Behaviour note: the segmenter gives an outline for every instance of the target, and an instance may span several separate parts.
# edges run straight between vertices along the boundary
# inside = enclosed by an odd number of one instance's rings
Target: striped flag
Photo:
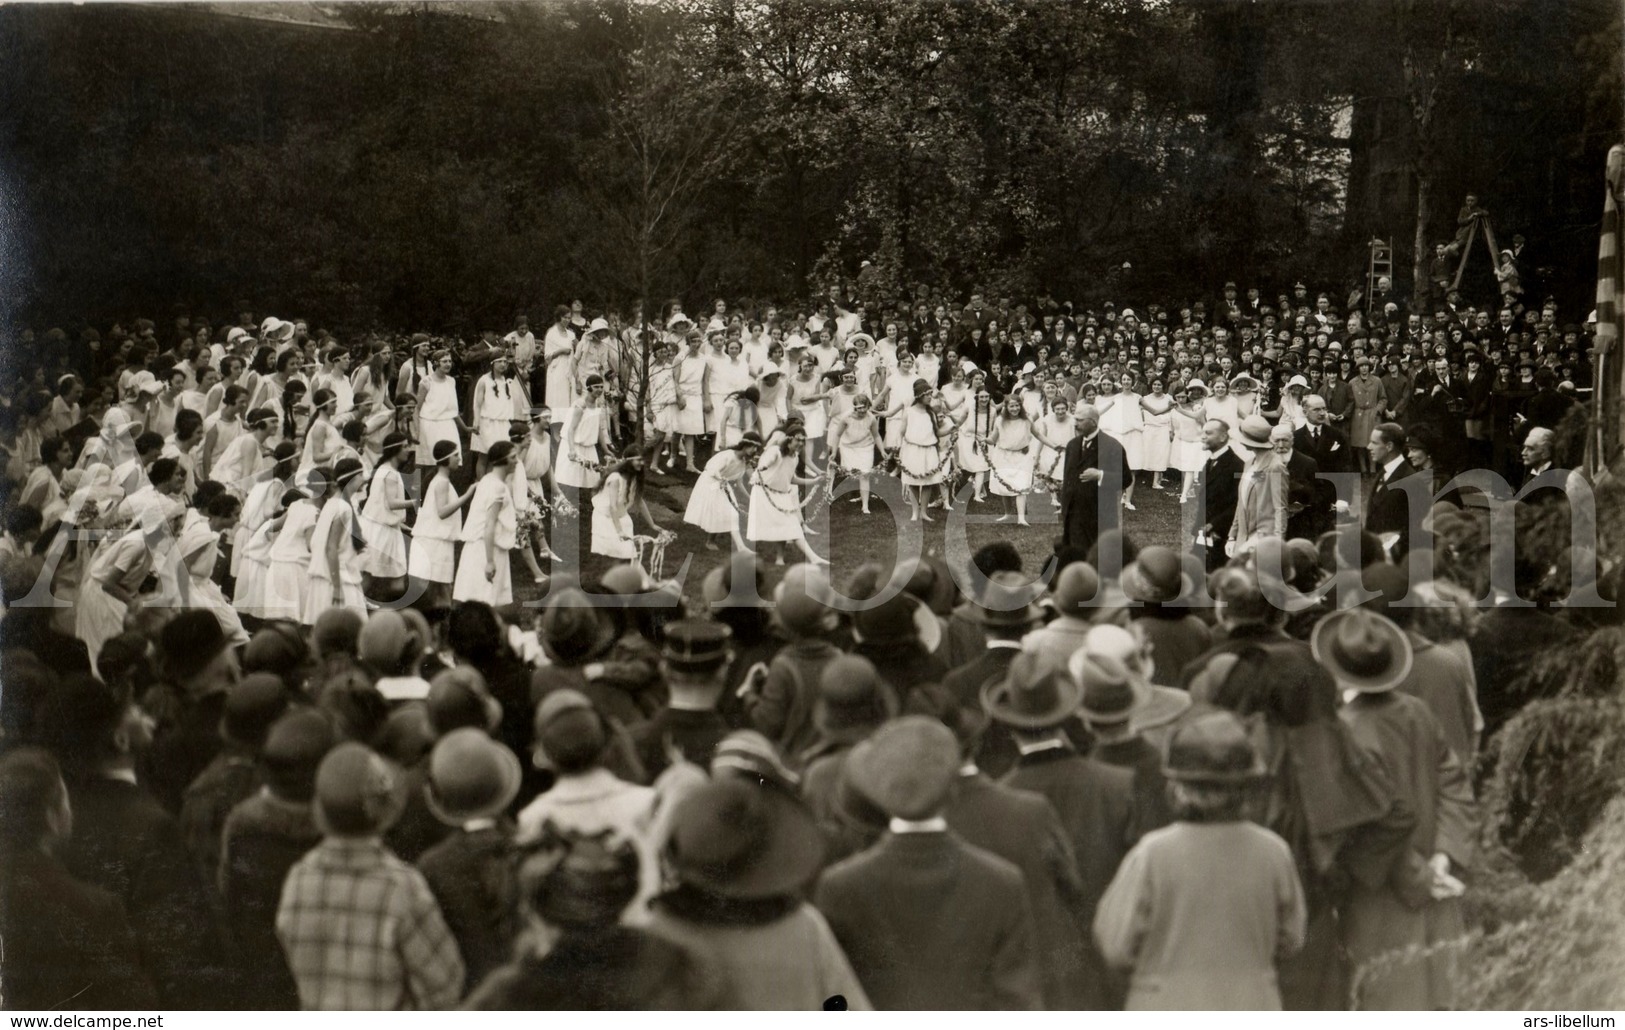
[[[1622,210],[1625,206],[1625,145],[1614,145],[1609,152],[1606,165],[1606,197],[1600,237],[1595,316],[1596,328],[1594,353],[1599,374],[1594,398],[1599,416],[1606,410],[1605,405],[1625,397],[1625,362],[1618,350],[1622,334],[1620,292],[1625,280],[1625,252],[1621,249],[1622,221]],[[1599,463],[1604,462],[1612,451],[1605,444],[1593,458]],[[1625,437],[1625,425],[1621,425],[1613,443],[1617,446]],[[1625,422],[1625,404],[1621,404],[1621,419]]]

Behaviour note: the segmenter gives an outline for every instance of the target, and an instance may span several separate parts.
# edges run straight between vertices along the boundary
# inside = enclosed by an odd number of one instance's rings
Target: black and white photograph
[[[1620,0],[383,0],[69,3],[0,2],[0,1004],[16,1026],[204,1027],[197,1013],[428,1011],[1493,1011],[1511,1026],[1608,1028],[1625,1005],[1625,257],[1625,4]]]

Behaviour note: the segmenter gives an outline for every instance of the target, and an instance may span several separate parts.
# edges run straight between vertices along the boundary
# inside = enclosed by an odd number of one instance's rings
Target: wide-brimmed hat
[[[900,592],[879,604],[853,613],[851,622],[854,639],[858,642],[876,645],[915,641],[928,653],[934,652],[941,642],[942,624],[923,602],[908,593]]]
[[[941,812],[957,779],[962,762],[959,742],[952,731],[938,719],[923,715],[907,715],[885,724],[851,751],[845,762],[849,783],[891,817],[912,820],[923,819]]]
[[[1191,695],[1182,690],[1150,683],[1151,669],[1144,664],[1142,639],[1129,629],[1109,623],[1098,623],[1088,631],[1081,646],[1068,661],[1068,672],[1082,685],[1085,674],[1084,663],[1089,660],[1111,659],[1121,664],[1144,684],[1143,695],[1131,717],[1131,730],[1138,732],[1165,725],[1181,717],[1192,705]]]
[[[1311,649],[1316,660],[1331,673],[1340,687],[1366,693],[1386,692],[1397,687],[1409,674],[1413,660],[1411,644],[1403,631],[1386,617],[1366,609],[1351,609],[1327,614],[1316,625],[1311,635]]]
[[[1099,606],[1095,603],[1100,590],[1100,578],[1094,567],[1086,561],[1069,562],[1057,575],[1052,592],[1052,601],[1056,610],[1063,615],[1087,619],[1097,611]]]
[[[426,806],[438,820],[452,826],[460,826],[471,820],[496,816],[505,810],[517,795],[523,777],[520,762],[511,750],[478,729],[464,727],[442,736],[431,751],[424,795]]]
[[[185,681],[200,673],[217,657],[231,645],[215,615],[208,610],[188,610],[177,615],[164,625],[160,635],[160,642],[165,668],[176,681]]]
[[[1253,744],[1244,725],[1237,716],[1228,710],[1216,709],[1194,716],[1177,727],[1169,736],[1163,767],[1164,778],[1178,782],[1220,785],[1241,785],[1255,781],[1266,773],[1265,761]]]
[[[1065,669],[1035,654],[1023,652],[1016,656],[1003,676],[990,679],[981,689],[981,704],[993,721],[1021,729],[1047,729],[1061,724],[1076,713],[1082,700],[1082,689]]]
[[[799,791],[801,779],[799,774],[787,764],[775,746],[765,736],[754,730],[737,730],[722,739],[713,753],[710,770],[714,778],[729,776],[743,779],[761,786],[770,786],[794,795]]]
[[[367,746],[356,742],[344,742],[328,752],[318,768],[315,787],[315,812],[318,825],[324,832],[335,836],[364,837],[382,834],[397,821],[406,803],[405,779],[397,768]]]
[[[1143,678],[1132,673],[1124,663],[1108,655],[1090,655],[1080,652],[1070,664],[1077,667],[1077,678],[1083,691],[1079,712],[1089,722],[1104,725],[1117,725],[1130,722],[1136,710],[1149,699],[1149,686]]]
[[[565,664],[579,662],[598,653],[611,644],[615,637],[614,627],[604,613],[591,603],[584,592],[575,588],[566,588],[557,592],[548,604],[541,619],[540,634],[544,650],[552,661]]]
[[[606,332],[610,332],[610,327],[608,321],[601,317],[593,320],[584,333],[585,336],[590,336],[601,331]]]
[[[993,572],[969,614],[977,622],[984,626],[995,628],[1018,628],[1033,625],[1042,619],[1042,613],[1033,602],[1040,590],[1038,586],[1023,578],[1020,573],[1008,571]]]
[[[1120,582],[1123,592],[1129,599],[1145,603],[1168,603],[1194,592],[1194,583],[1184,571],[1179,554],[1166,546],[1154,545],[1143,549],[1123,571]]]
[[[1245,447],[1255,450],[1264,450],[1271,449],[1273,445],[1270,439],[1271,426],[1263,416],[1255,414],[1248,416],[1241,421],[1239,428],[1239,442]]]
[[[794,894],[810,882],[823,865],[824,839],[816,820],[801,802],[783,791],[763,788],[737,778],[723,778],[698,787],[676,806],[667,852],[678,880],[717,896],[740,899],[762,899]]]

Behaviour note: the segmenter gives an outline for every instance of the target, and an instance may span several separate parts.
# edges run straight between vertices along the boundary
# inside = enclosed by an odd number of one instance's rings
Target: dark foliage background
[[[575,298],[623,305],[639,295],[797,300],[871,259],[882,287],[926,281],[1077,299],[1195,295],[1230,277],[1280,287],[1301,275],[1339,293],[1362,278],[1366,240],[1392,236],[1406,269],[1412,241],[1448,238],[1462,193],[1478,190],[1505,238],[1521,230],[1568,313],[1588,311],[1604,153],[1620,134],[1619,6],[1609,0],[1267,0],[1203,3],[886,0],[609,0],[536,4],[296,4],[316,25],[226,15],[219,4],[0,7],[0,302],[9,318],[39,325],[247,305],[348,330],[381,324],[462,332],[507,324],[513,313]],[[1478,256],[1470,289],[1489,296],[1488,266]]]

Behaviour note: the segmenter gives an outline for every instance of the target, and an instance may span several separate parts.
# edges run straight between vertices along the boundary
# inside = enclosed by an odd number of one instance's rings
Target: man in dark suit
[[[1043,997],[1032,915],[1021,870],[1011,862],[969,844],[950,829],[943,815],[960,772],[961,754],[956,736],[934,717],[913,714],[890,722],[854,749],[847,760],[848,783],[891,818],[890,829],[874,846],[829,868],[818,882],[814,903],[827,920],[876,1010],[1028,1010],[1042,1007]]]
[[[1064,456],[1060,504],[1063,529],[1062,548],[1087,552],[1101,533],[1120,526],[1120,504],[1124,488],[1133,481],[1125,451],[1118,442],[1098,429],[1099,412],[1093,405],[1082,405],[1074,414],[1078,434],[1067,446]]]
[[[1001,781],[1004,786],[1041,794],[1054,806],[1071,842],[1082,883],[1085,926],[1092,926],[1096,906],[1139,832],[1134,824],[1135,803],[1132,773],[1078,753],[1066,731],[1081,705],[1082,687],[1063,669],[1055,669],[1039,656],[1024,653],[1012,664],[1005,680],[985,688],[982,703],[992,719],[1014,731],[1020,752],[1016,768]],[[1090,977],[1096,1007],[1111,1007],[1118,998],[1100,954],[1091,948]]]
[[[75,877],[110,892],[123,903],[137,938],[142,964],[155,984],[161,1006],[186,1009],[215,1008],[234,993],[234,977],[212,913],[208,886],[200,879],[176,821],[135,778],[136,759],[151,741],[150,722],[124,688],[106,685],[84,676],[64,681],[45,717],[45,737],[64,764],[76,833],[61,850],[62,860]]]
[[[1293,430],[1287,424],[1280,424],[1272,428],[1270,435],[1272,447],[1285,463],[1288,471],[1288,520],[1285,534],[1287,539],[1317,539],[1320,533],[1332,527],[1331,506],[1322,503],[1322,493],[1319,489],[1318,466],[1312,458],[1295,451]]]
[[[1346,435],[1330,423],[1328,405],[1323,397],[1311,394],[1304,399],[1303,406],[1306,424],[1295,431],[1293,438],[1294,451],[1315,461],[1319,476],[1335,476],[1355,471],[1355,458]],[[1315,484],[1315,504],[1326,512],[1325,525],[1329,528],[1336,521],[1332,513],[1338,496],[1336,480],[1317,477]]]
[[[979,712],[981,708],[981,690],[987,683],[1002,680],[1012,662],[1022,651],[1022,639],[1040,620],[1040,613],[1028,600],[1032,590],[1020,572],[996,572],[973,605],[972,614],[986,636],[986,650],[973,661],[950,672],[942,681],[961,706]],[[1013,737],[1004,727],[995,727],[982,738],[977,762],[991,776],[1002,776],[1014,766],[1017,753]]]
[[[1374,428],[1367,448],[1376,476],[1376,480],[1366,506],[1365,529],[1381,538],[1385,534],[1395,534],[1398,538],[1389,548],[1390,555],[1397,560],[1408,552],[1413,527],[1412,508],[1408,493],[1400,484],[1417,473],[1405,458],[1406,433],[1402,427],[1393,422],[1383,422]],[[1414,521],[1418,524],[1431,506],[1431,495],[1418,508]]]
[[[135,942],[122,905],[111,893],[76,880],[55,855],[72,833],[73,815],[57,763],[44,749],[24,747],[0,755],[0,938],[6,944],[5,961],[0,968],[0,993],[11,1010],[45,1010],[71,1003],[75,1009],[94,1010],[157,1007],[157,997],[139,962]]]
[[[1234,520],[1243,462],[1229,446],[1231,427],[1221,419],[1210,419],[1202,426],[1203,442],[1209,456],[1198,474],[1195,487],[1204,497],[1203,524],[1198,527],[1200,537],[1209,543],[1198,542],[1195,552],[1205,554],[1206,568],[1211,571],[1225,564],[1226,560],[1223,544]]]

